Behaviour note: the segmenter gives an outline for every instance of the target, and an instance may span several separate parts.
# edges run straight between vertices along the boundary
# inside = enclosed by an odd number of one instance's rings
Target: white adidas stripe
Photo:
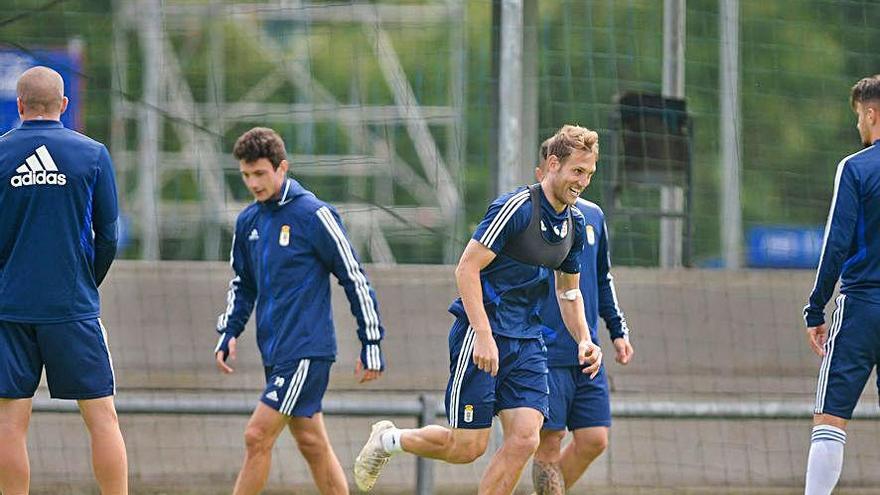
[[[308,371],[310,363],[310,359],[301,359],[297,369],[293,376],[287,393],[279,410],[282,414],[291,415],[293,408],[295,405],[303,387]]]
[[[218,318],[217,327],[218,330],[225,330],[228,320],[234,309],[235,296],[238,285],[241,281],[240,277],[237,275],[229,282],[229,288],[227,292],[227,306],[225,312],[220,314]],[[232,244],[230,251],[230,266],[234,268],[234,249],[236,238],[235,233],[233,233]]]
[[[102,337],[107,353],[108,360],[111,372],[111,375],[113,383],[113,395],[116,396],[116,380],[115,373],[112,356],[110,352],[109,343],[106,330],[100,318],[96,318],[100,328]]]
[[[528,188],[510,197],[501,208],[484,233],[479,242],[491,250],[492,245],[506,224],[513,215],[524,202],[529,199],[530,193]]]
[[[290,202],[293,198],[288,198],[287,196],[290,188],[291,182],[290,178],[285,181],[285,187],[281,198],[278,204],[282,206]]]
[[[57,172],[59,170],[54,160],[45,145],[42,145],[35,150],[35,154],[32,154],[25,159],[26,163],[16,168],[16,173],[38,172],[43,171]]]
[[[365,352],[367,361],[365,365],[368,370],[379,370],[381,367],[381,362],[379,346],[374,344],[370,344],[366,346],[366,352]]]
[[[824,345],[825,355],[821,363],[817,386],[816,401],[813,413],[822,414],[824,409],[824,403],[827,390],[828,380],[834,349],[835,340],[842,325],[845,306],[845,295],[841,294],[836,300],[837,307],[832,316],[832,322],[827,339]]]
[[[214,354],[215,354],[220,351],[220,348],[223,342],[225,334],[220,334],[220,335],[214,349]]]
[[[819,379],[816,388],[816,404],[815,409],[819,414],[824,408],[825,400],[825,396],[828,386],[828,377],[831,367],[831,356],[834,352],[834,341],[843,319],[843,309],[841,306],[844,302],[841,294],[835,301],[836,307],[831,317],[831,325],[823,347],[825,351],[825,355],[822,359],[822,363],[819,369]]]
[[[607,266],[608,270],[607,273],[607,278],[611,292],[614,309],[615,314],[621,319],[621,326],[624,336],[626,336],[630,333],[624,316],[620,308],[613,276],[611,272],[612,263],[611,262],[610,250],[607,246],[608,246],[607,234],[608,235],[607,223],[603,223],[603,233],[606,237],[606,247]]]
[[[343,260],[348,276],[354,283],[360,306],[365,322],[365,332],[367,340],[375,341],[380,340],[379,322],[373,299],[370,295],[368,282],[354,256],[350,244],[333,216],[327,207],[323,206],[317,212],[318,217],[332,237]]]
[[[47,171],[59,171],[53,159],[49,153],[45,145],[43,145],[36,149],[36,153]]]
[[[45,170],[36,155],[31,155],[26,158],[26,164],[30,167],[32,171],[37,172]]]
[[[458,428],[458,408],[462,384],[465,373],[472,359],[473,347],[473,343],[475,339],[475,330],[470,326],[468,326],[461,348],[457,362],[450,393],[449,423],[452,428]]]
[[[838,165],[835,176],[832,201],[827,218],[820,255],[820,259],[818,264],[813,288],[811,292],[815,292],[819,281],[819,276],[827,247],[828,238],[833,219],[834,211],[836,207],[840,182],[844,168],[850,159],[866,151],[871,148],[866,148],[843,158]],[[807,308],[810,307],[808,303]],[[805,318],[806,321],[806,313]]]

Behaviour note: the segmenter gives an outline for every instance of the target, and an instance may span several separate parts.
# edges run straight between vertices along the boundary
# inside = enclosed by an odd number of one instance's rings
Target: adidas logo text
[[[16,188],[24,186],[41,185],[57,185],[62,186],[66,185],[67,181],[66,175],[59,172],[57,166],[48,151],[45,144],[36,149],[35,153],[26,158],[26,162],[16,169],[17,175],[10,178],[10,184]]]

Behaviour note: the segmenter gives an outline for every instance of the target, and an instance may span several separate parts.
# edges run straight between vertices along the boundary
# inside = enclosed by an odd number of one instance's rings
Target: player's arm
[[[629,340],[629,330],[624,315],[619,306],[612,274],[611,273],[611,264],[607,224],[603,224],[602,234],[599,238],[596,262],[597,264],[596,270],[598,293],[598,304],[599,314],[603,319],[609,332],[612,343],[615,348],[617,362],[621,364],[628,364],[633,355],[633,348]]]
[[[854,169],[845,159],[838,166],[835,178],[834,193],[825,230],[825,235],[815,282],[808,303],[804,309],[804,316],[809,344],[818,355],[824,356],[824,345],[827,334],[824,317],[824,308],[831,297],[854,238],[855,234],[859,207],[858,180]]]
[[[373,380],[380,376],[385,367],[381,344],[385,331],[381,323],[376,295],[368,280],[353,246],[351,245],[341,220],[333,209],[323,206],[316,211],[312,227],[315,252],[329,270],[333,273],[344,290],[350,305],[351,312],[357,322],[357,335],[362,347],[355,373],[360,377],[361,383]]]
[[[591,341],[589,329],[586,321],[583,296],[580,290],[580,274],[558,270],[555,272],[556,278],[556,292],[563,321],[572,337],[578,344],[578,358],[581,365],[588,365],[583,371],[594,377],[598,372],[601,365],[601,349]]]
[[[496,253],[479,242],[472,239],[466,246],[455,270],[455,279],[464,308],[471,326],[475,333],[473,356],[473,361],[478,368],[494,376],[498,373],[499,363],[498,352],[483,301],[483,292],[480,274],[481,270],[490,264],[496,258]]]
[[[216,364],[219,370],[225,373],[233,373],[233,368],[227,363],[227,359],[236,360],[236,339],[243,332],[254,307],[257,291],[257,286],[248,262],[247,253],[246,238],[240,231],[239,224],[233,236],[230,263],[235,275],[230,282],[227,294],[227,306],[224,312],[218,316],[216,331],[220,334],[214,350]]]
[[[117,226],[118,208],[115,178],[111,160],[107,149],[102,146],[98,158],[98,170],[93,194],[92,225],[94,236],[94,253],[93,272],[95,277],[96,285],[100,286],[108,271],[116,255],[117,243]]]

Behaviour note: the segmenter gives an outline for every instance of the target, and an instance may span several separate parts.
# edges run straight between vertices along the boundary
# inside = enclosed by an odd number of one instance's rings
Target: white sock
[[[388,454],[395,454],[403,451],[401,444],[401,438],[402,430],[397,428],[392,428],[382,434],[381,441],[383,448]]]
[[[846,440],[846,432],[839,428],[828,425],[818,425],[813,428],[807,468],[805,495],[830,495],[837,483],[842,470],[844,447]]]

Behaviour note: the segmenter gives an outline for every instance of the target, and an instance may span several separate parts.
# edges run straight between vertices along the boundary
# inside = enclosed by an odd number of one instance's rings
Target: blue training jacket
[[[806,326],[813,327],[824,323],[824,309],[833,292],[839,277],[841,282],[840,292],[855,299],[880,304],[880,139],[871,146],[845,158],[838,165],[834,183],[834,193],[826,225],[822,249],[815,282],[808,303],[804,309]]]
[[[104,145],[65,127],[59,121],[30,120],[0,137],[0,269],[0,321],[28,323],[61,323],[98,317],[100,312],[98,287],[106,274],[115,256],[117,239],[116,224],[118,213],[115,180],[110,156]]]
[[[491,204],[472,237],[497,255],[495,259],[480,272],[484,305],[493,333],[514,338],[541,338],[540,312],[553,272],[544,267],[522,263],[504,254],[502,250],[506,243],[528,227],[532,214],[532,207],[528,187],[523,186],[498,198]],[[541,191],[542,233],[549,242],[559,242],[567,235],[575,236],[569,253],[558,269],[570,273],[578,273],[580,268],[580,257],[585,239],[585,226],[583,216],[577,208],[571,208],[574,232],[568,232],[568,209],[558,214]],[[448,310],[458,318],[467,318],[461,298],[457,298]]]
[[[362,344],[361,359],[368,370],[383,370],[384,366],[380,345],[384,332],[379,316],[377,300],[335,209],[319,199],[293,179],[286,179],[278,199],[250,204],[238,216],[233,239],[230,263],[235,273],[227,297],[228,307],[218,318],[217,331],[238,337],[242,332],[256,302],[257,340],[264,366],[287,364],[302,358],[335,358],[337,348],[331,307],[329,274],[333,273],[343,287],[358,325],[357,335]]]
[[[586,318],[593,342],[599,344],[598,323],[599,315],[603,318],[612,340],[628,336],[629,332],[624,315],[619,306],[612,275],[608,233],[603,211],[598,205],[583,199],[579,199],[576,206],[583,215],[586,223],[586,242],[581,256],[580,285]],[[571,336],[562,320],[554,283],[551,286],[542,309],[541,318],[544,325],[544,338],[548,353],[548,365],[552,367],[567,366],[578,366],[577,351],[577,344]]]

